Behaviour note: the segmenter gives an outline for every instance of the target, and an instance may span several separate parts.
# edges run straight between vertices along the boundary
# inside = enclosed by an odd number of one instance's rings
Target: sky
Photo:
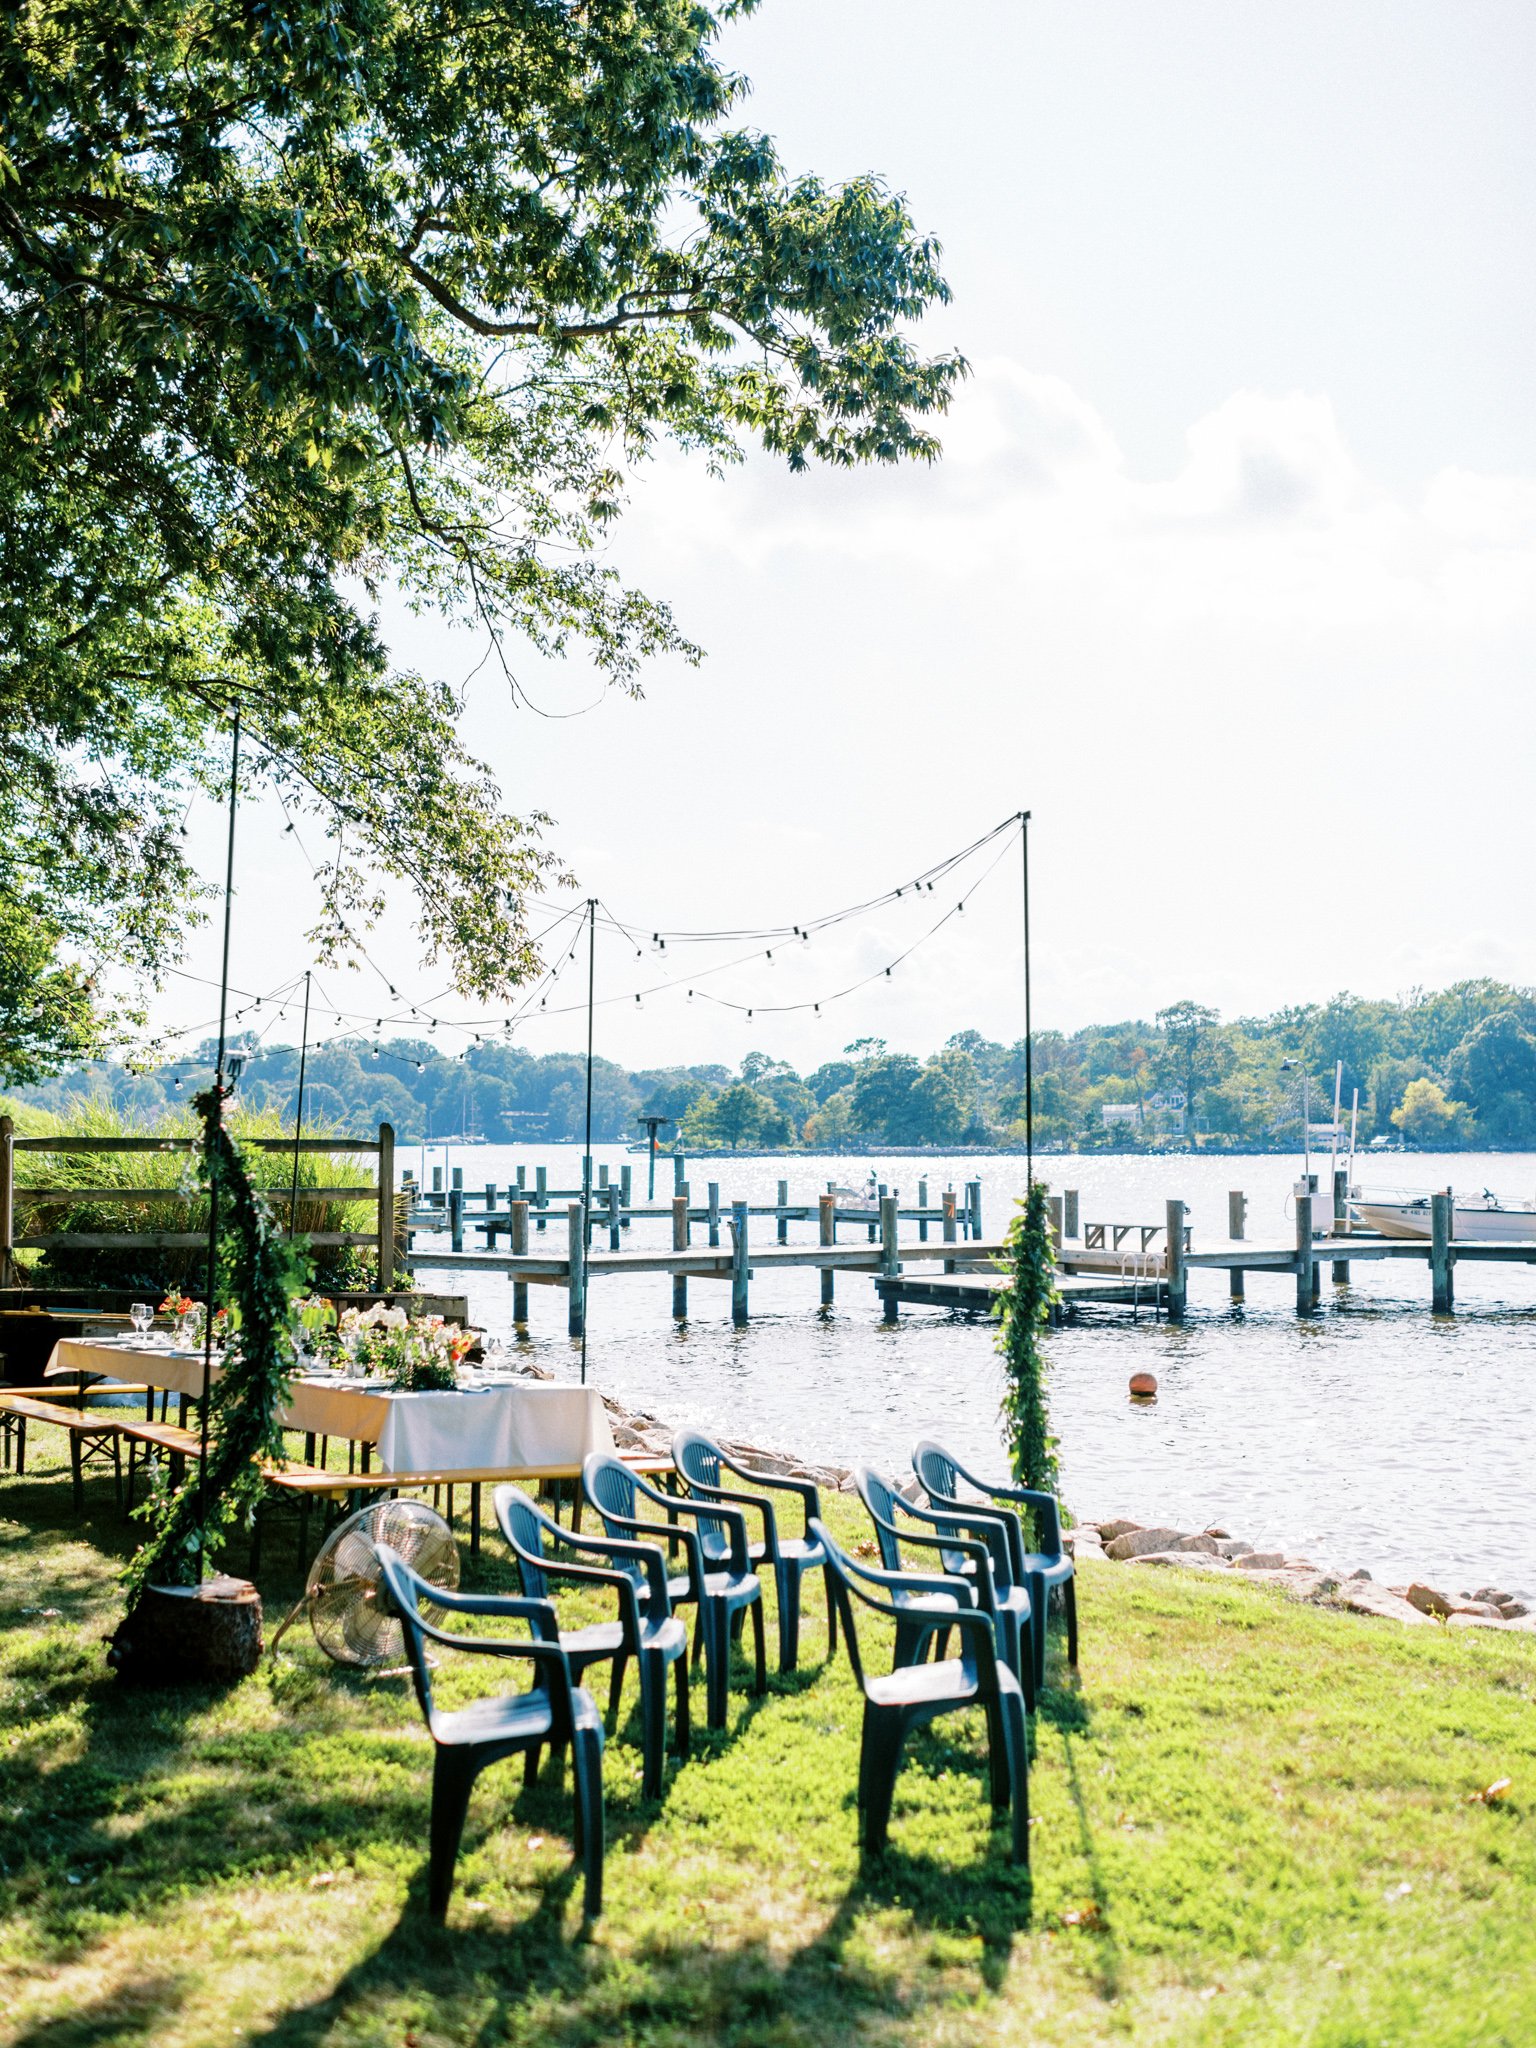
[[[789,169],[881,174],[943,245],[954,301],[917,330],[924,347],[961,350],[972,366],[935,466],[793,476],[761,456],[717,481],[696,461],[664,456],[638,481],[608,557],[626,578],[667,599],[706,660],[654,664],[639,699],[607,695],[583,658],[517,663],[535,713],[485,675],[468,689],[463,728],[517,810],[549,812],[551,843],[609,914],[640,930],[801,924],[896,887],[1020,810],[1030,810],[1034,1022],[1059,1028],[1143,1016],[1186,996],[1236,1016],[1351,991],[1384,996],[1473,974],[1536,982],[1532,658],[1536,645],[1536,156],[1536,12],[1517,0],[1287,0],[1097,0],[1092,8],[997,0],[767,0],[725,45],[754,86],[746,117],[774,134]],[[863,1035],[921,1053],[968,1026],[1011,1041],[1023,1023],[1019,862],[1014,842],[986,878],[963,870],[944,926],[884,975],[950,904],[924,891],[766,961],[753,949],[652,952],[599,932],[597,1050],[630,1066],[774,1053],[808,1069]],[[242,815],[232,948],[234,986],[263,993],[305,969],[316,892],[283,821],[254,805]],[[368,942],[375,967],[321,974],[317,1030],[378,1010],[391,982],[458,1047],[492,1015],[444,992],[400,905]],[[461,682],[480,648],[394,605],[384,621],[401,664]],[[517,1037],[537,1052],[581,1044],[579,971],[555,939],[564,974]],[[204,982],[171,980],[156,1020],[185,1031],[217,1008]],[[222,820],[200,807],[192,840],[210,877],[222,871]],[[755,1015],[685,996],[697,969],[750,955],[709,987]],[[218,976],[218,921],[193,936],[187,970]],[[779,1016],[870,974],[855,996]]]

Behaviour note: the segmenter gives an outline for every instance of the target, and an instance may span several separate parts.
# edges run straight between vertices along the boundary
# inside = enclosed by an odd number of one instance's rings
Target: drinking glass
[[[155,1311],[151,1305],[141,1302],[130,1304],[129,1314],[132,1327],[136,1334],[142,1336],[149,1330],[153,1322]]]

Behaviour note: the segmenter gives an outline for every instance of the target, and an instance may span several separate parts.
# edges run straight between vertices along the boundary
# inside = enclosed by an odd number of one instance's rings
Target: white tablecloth
[[[506,1380],[471,1383],[456,1391],[401,1393],[373,1384],[321,1376],[293,1381],[284,1427],[378,1445],[378,1468],[388,1471],[513,1471],[579,1464],[591,1450],[613,1454],[614,1443],[604,1404],[596,1388]],[[131,1338],[106,1342],[61,1339],[49,1360],[48,1373],[85,1372],[145,1383],[181,1394],[201,1394],[203,1355]]]

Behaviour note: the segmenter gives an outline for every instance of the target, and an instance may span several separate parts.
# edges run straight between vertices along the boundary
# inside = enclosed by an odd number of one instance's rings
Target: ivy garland
[[[218,1204],[220,1277],[225,1298],[238,1309],[239,1341],[230,1345],[209,1397],[209,1449],[201,1489],[194,1469],[177,1490],[161,1489],[138,1512],[151,1531],[124,1573],[130,1606],[150,1583],[191,1584],[237,1524],[250,1520],[263,1486],[259,1460],[284,1456],[278,1413],[287,1397],[293,1363],[292,1302],[308,1283],[308,1253],[288,1241],[248,1176],[241,1153],[222,1122],[222,1096],[212,1088],[194,1098],[193,1106],[202,1121],[201,1174]]]
[[[1004,1259],[1010,1276],[1001,1296],[1001,1324],[996,1345],[1005,1362],[1006,1380],[1002,1411],[1010,1447],[1014,1478],[1022,1485],[1054,1494],[1058,1486],[1056,1439],[1050,1434],[1046,1385],[1047,1367],[1040,1336],[1059,1297],[1055,1284],[1055,1255],[1049,1227],[1045,1184],[1035,1179],[1009,1226]]]

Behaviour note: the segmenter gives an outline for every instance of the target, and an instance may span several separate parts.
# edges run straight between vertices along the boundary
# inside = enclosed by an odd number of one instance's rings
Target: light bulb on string
[[[765,958],[770,967],[774,965],[774,958],[772,950],[770,949],[765,952]]]

